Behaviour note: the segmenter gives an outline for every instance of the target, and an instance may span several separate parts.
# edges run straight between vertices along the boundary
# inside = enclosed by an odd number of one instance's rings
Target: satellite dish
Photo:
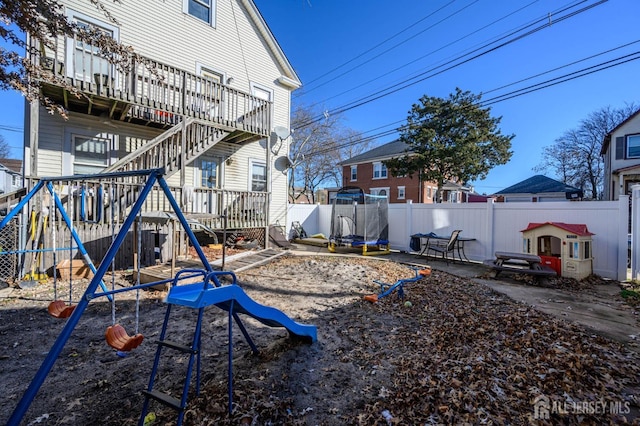
[[[291,159],[287,156],[279,156],[275,161],[274,165],[275,169],[279,171],[284,173],[285,172],[291,167],[293,163]]]
[[[281,126],[275,126],[274,129],[274,131],[279,138],[282,139],[286,139],[291,133],[288,128]]]

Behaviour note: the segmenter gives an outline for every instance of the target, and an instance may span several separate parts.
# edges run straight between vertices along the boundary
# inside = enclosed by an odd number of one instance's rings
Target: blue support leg
[[[83,296],[65,325],[26,391],[16,407],[8,421],[8,425],[19,425],[27,410],[53,366],[88,305],[98,285],[102,280],[118,250],[125,238],[127,233],[156,181],[158,171],[149,174],[149,178],[141,193],[132,208],[131,212],[124,222],[120,231],[112,243]]]

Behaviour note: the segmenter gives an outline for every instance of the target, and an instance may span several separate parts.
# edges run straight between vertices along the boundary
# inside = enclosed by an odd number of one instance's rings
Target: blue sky
[[[422,95],[446,97],[457,88],[483,94],[485,99],[640,51],[639,0],[611,0],[601,3],[597,0],[399,0],[392,2],[375,0],[255,0],[256,4],[303,83],[303,88],[294,93],[294,102],[313,104],[330,111],[394,86],[399,82],[428,71],[539,19],[551,16],[551,26],[397,92],[343,113],[344,124],[367,135],[379,133],[396,127],[406,120],[408,110]],[[508,164],[494,169],[485,180],[473,183],[478,192],[492,193],[534,175],[533,167],[540,163],[542,151],[565,131],[573,128],[590,113],[606,106],[621,107],[630,102],[640,103],[640,60],[633,61],[492,105],[492,115],[502,116],[501,129],[504,134],[515,134],[512,159]],[[13,92],[0,92],[0,131],[12,148],[12,157],[22,157],[22,131],[8,131],[23,128],[23,97]],[[634,44],[536,78],[495,91],[501,87],[630,43]],[[563,20],[559,18],[591,5],[595,7]],[[389,142],[398,135],[377,138],[377,144]],[[528,29],[539,28],[539,22]]]
[[[457,88],[483,94],[483,100],[640,51],[640,0],[581,1],[557,0],[396,0],[392,2],[377,0],[256,0],[256,4],[302,81],[304,88],[294,93],[294,102],[313,104],[330,111],[385,89],[411,77],[425,72],[540,19],[545,20],[528,28],[533,29],[551,21],[551,25],[473,60],[394,93],[343,113],[345,125],[364,133],[395,122],[404,122],[411,107],[422,95],[446,97]],[[514,155],[508,164],[493,169],[485,180],[473,182],[478,192],[492,193],[536,174],[532,168],[540,163],[542,151],[564,132],[576,127],[588,114],[606,106],[621,107],[630,102],[640,103],[640,60],[633,61],[531,93],[491,105],[493,116],[502,116],[501,129],[504,134],[516,134],[512,144]],[[629,46],[496,91],[492,90],[636,41]],[[378,144],[389,142],[398,136],[390,135],[377,139]],[[581,13],[574,12],[591,5],[595,6]],[[391,126],[368,133],[376,133],[392,128]]]

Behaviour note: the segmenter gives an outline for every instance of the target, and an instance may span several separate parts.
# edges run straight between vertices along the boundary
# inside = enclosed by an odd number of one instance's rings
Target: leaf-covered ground
[[[318,326],[318,341],[312,345],[289,338],[286,330],[266,327],[250,318],[243,320],[260,353],[252,355],[238,328],[234,327],[234,377],[233,415],[227,415],[227,314],[214,307],[207,310],[202,344],[203,380],[199,397],[191,394],[184,424],[308,425],[527,424],[611,424],[633,422],[639,414],[636,396],[639,391],[639,360],[621,346],[587,330],[514,301],[474,281],[436,271],[418,283],[406,284],[404,301],[394,293],[373,304],[363,300],[363,296],[380,292],[377,280],[388,283],[415,275],[411,268],[397,263],[364,258],[324,257],[282,257],[272,263],[238,274],[239,282],[250,296],[260,303],[281,309],[297,321]],[[145,293],[140,310],[140,329],[146,341],[126,358],[117,357],[101,338],[112,314],[108,303],[92,303],[28,412],[23,424],[85,424],[136,425],[142,404],[140,392],[146,385],[165,308],[161,294]],[[0,403],[0,422],[4,424],[62,326],[43,309],[52,295],[44,283],[39,291],[18,290],[0,302],[1,346],[0,368],[5,397]],[[158,386],[178,396],[187,358],[174,356],[162,363]],[[191,312],[177,312],[172,322],[174,336],[189,336],[195,324]],[[156,425],[175,424],[175,413],[157,404],[151,406]],[[118,319],[132,328],[134,302],[130,299],[118,302]]]

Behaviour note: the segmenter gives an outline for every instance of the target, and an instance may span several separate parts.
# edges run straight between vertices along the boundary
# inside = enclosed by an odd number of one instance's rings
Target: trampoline
[[[360,187],[344,187],[339,190],[333,202],[331,225],[331,230],[328,247],[329,252],[336,252],[338,248],[352,249],[361,251],[363,255],[385,254],[390,252],[388,237],[388,200],[386,196],[366,194]]]

